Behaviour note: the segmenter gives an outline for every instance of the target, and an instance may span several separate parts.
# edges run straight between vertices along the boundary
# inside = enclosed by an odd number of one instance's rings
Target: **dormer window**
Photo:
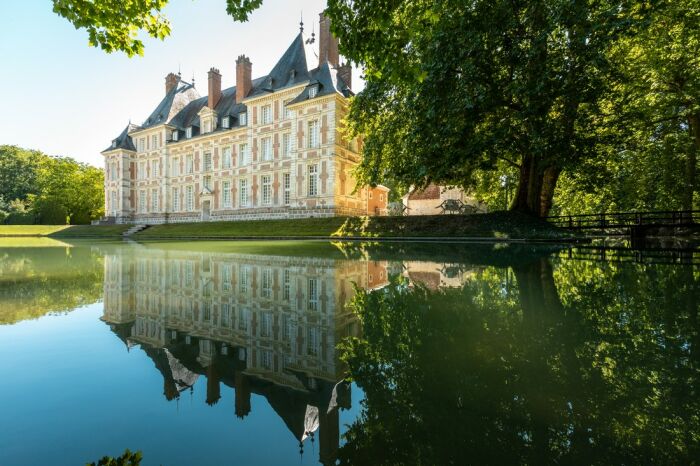
[[[116,148],[117,144],[117,142],[118,141],[114,140],[112,142],[112,148]]]
[[[247,113],[240,113],[239,116],[239,122],[240,126],[246,126],[247,124]]]
[[[173,132],[172,130],[172,141],[178,141],[179,135],[179,134],[178,130],[174,130]]]
[[[312,86],[309,90],[309,99],[314,98],[317,96],[318,92],[318,86]]]
[[[188,138],[188,139],[192,137],[192,128],[191,126],[186,128],[186,138]]]
[[[230,128],[230,120],[228,116],[222,118],[222,127],[227,129]]]

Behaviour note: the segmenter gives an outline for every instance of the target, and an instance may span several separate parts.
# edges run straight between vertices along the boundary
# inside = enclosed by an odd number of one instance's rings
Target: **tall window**
[[[282,153],[284,157],[290,157],[292,152],[291,145],[291,133],[285,133],[282,137]]]
[[[309,89],[309,98],[315,98],[318,92],[318,87],[316,86],[314,86]]]
[[[291,285],[290,274],[291,276],[289,269],[284,269],[283,274],[283,299],[288,301],[289,299],[290,301],[291,293]]]
[[[248,145],[249,144],[245,143],[239,145],[239,166],[243,166],[248,165],[249,161],[249,154]]]
[[[248,186],[247,179],[241,179],[239,182],[239,203],[240,207],[248,207],[248,201],[249,203],[248,194]]]
[[[151,148],[152,150],[157,148],[158,146],[158,136],[159,135],[155,134],[153,136],[152,134],[151,144]]]
[[[151,163],[151,178],[154,179],[158,177],[159,167],[159,161],[157,160],[152,160]]]
[[[291,177],[290,173],[283,173],[283,197],[284,205],[286,206],[290,205],[291,199]]]
[[[145,149],[145,138],[140,138],[138,141],[138,150],[139,152],[143,152]]]
[[[247,124],[247,113],[244,112],[239,114],[239,125],[242,126],[246,126]]]
[[[194,170],[194,159],[192,154],[188,154],[186,157],[186,174],[193,174]]]
[[[308,121],[308,148],[317,148],[319,144],[319,124],[318,120]]]
[[[261,316],[261,337],[270,337],[272,334],[272,329],[273,317],[271,312],[263,312]]]
[[[309,168],[308,184],[308,188],[307,192],[308,196],[318,196],[318,165],[310,165]]]
[[[262,107],[261,112],[261,124],[268,124],[272,123],[272,112],[271,105],[266,105]]]
[[[272,295],[272,270],[268,268],[262,269],[261,284],[261,298],[270,298]]]
[[[230,169],[231,167],[232,162],[231,153],[231,147],[224,147],[222,153],[222,169]]]
[[[189,211],[193,211],[194,209],[194,187],[190,185],[185,188],[185,198],[186,210]]]
[[[117,192],[115,191],[111,191],[110,194],[110,207],[112,212],[114,212],[118,210],[117,199]]]
[[[185,132],[187,133],[185,135],[188,139],[192,137],[192,127],[187,127]]]
[[[272,138],[270,137],[266,137],[261,139],[261,144],[262,160],[272,160]]]
[[[205,154],[204,152],[204,159],[203,170],[204,172],[208,172],[212,171],[212,156],[210,152],[206,152]]]
[[[319,280],[315,278],[310,278],[308,281],[307,298],[308,296],[308,309],[314,311],[318,310],[319,296]]]
[[[223,207],[231,208],[231,182],[229,181],[223,181],[222,184],[222,197]]]
[[[138,209],[140,213],[144,213],[146,209],[146,191],[144,190],[140,190],[139,193],[139,205],[138,203],[139,208]]]
[[[284,107],[284,111],[285,119],[289,120],[294,118],[294,111],[291,109],[287,107],[287,103],[285,103]]]
[[[179,189],[175,187],[176,188],[172,188],[172,204],[173,212],[177,212],[181,209],[180,208]]]
[[[138,179],[143,181],[146,177],[146,165],[145,161],[141,161],[140,163],[139,161],[138,172]]]
[[[171,174],[174,178],[175,177],[179,176],[180,167],[179,166],[179,158],[173,158],[171,162]]]
[[[158,212],[159,210],[160,205],[159,200],[159,191],[156,187],[156,189],[152,189],[151,202],[151,211],[154,212]]]
[[[209,175],[203,177],[203,186],[207,189],[211,191],[212,189],[212,177]]]
[[[117,163],[111,163],[110,166],[110,177],[111,181],[116,181],[117,177],[117,167],[118,167]]]
[[[264,175],[261,177],[262,191],[262,205],[270,205],[271,203],[272,190],[271,181],[271,175]]]

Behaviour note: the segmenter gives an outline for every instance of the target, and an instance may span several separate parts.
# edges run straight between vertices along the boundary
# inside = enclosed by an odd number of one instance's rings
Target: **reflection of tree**
[[[696,352],[698,279],[686,268],[603,268],[579,262],[556,264],[541,260],[513,268],[519,287],[509,292],[504,286],[503,272],[489,268],[460,288],[434,291],[395,280],[385,290],[358,293],[351,304],[363,321],[363,338],[347,341],[343,350],[352,377],[366,394],[362,416],[349,429],[340,452],[342,464],[692,464],[700,454],[700,405],[696,397],[699,374]]]
[[[14,323],[26,319],[36,318],[51,312],[59,312],[72,310],[79,306],[96,302],[101,299],[103,287],[103,266],[101,257],[86,247],[73,247],[69,248],[48,247],[44,248],[27,248],[7,249],[0,251],[0,324]]]

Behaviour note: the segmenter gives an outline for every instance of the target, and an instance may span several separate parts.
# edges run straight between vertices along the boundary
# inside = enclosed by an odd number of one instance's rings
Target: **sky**
[[[0,144],[10,144],[41,151],[52,155],[69,156],[92,165],[103,166],[101,153],[130,121],[140,125],[164,96],[164,79],[167,73],[180,71],[187,82],[194,76],[196,86],[202,96],[207,94],[207,71],[214,66],[221,71],[223,89],[235,85],[235,59],[243,53],[252,60],[254,78],[268,73],[298,33],[302,13],[306,32],[318,31],[318,15],[325,7],[325,0],[264,0],[262,8],[252,14],[247,23],[236,23],[225,13],[225,0],[170,0],[164,11],[171,23],[172,33],[164,42],[144,37],[145,52],[142,57],[129,58],[123,53],[108,53],[88,45],[87,33],[52,12],[52,3],[46,0],[0,1],[0,17],[4,19],[0,32],[0,82],[4,86],[0,116]],[[362,85],[356,69],[353,75],[353,88],[357,92]]]

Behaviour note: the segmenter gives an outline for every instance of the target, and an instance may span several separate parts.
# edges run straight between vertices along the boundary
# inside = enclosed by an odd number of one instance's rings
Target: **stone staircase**
[[[128,237],[134,234],[144,230],[149,227],[149,225],[141,224],[137,224],[139,225],[134,225],[124,232],[123,235],[124,237]]]

